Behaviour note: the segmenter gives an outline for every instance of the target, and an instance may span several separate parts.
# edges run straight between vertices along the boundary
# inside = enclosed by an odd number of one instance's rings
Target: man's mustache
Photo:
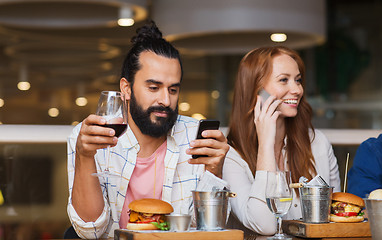
[[[155,106],[151,106],[153,107],[149,107],[147,110],[148,115],[149,114],[153,112],[165,112],[169,114],[174,112],[175,111],[170,108],[171,107]]]

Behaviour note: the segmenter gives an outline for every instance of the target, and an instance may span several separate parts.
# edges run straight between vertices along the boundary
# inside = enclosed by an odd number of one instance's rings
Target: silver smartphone
[[[258,95],[259,95],[262,97],[262,101],[260,106],[260,110],[261,109],[264,102],[271,96],[268,92],[263,89],[260,90]],[[277,110],[279,109],[279,105],[276,109]]]
[[[262,101],[260,105],[260,109],[261,109],[264,102],[271,96],[268,92],[263,89],[260,90],[258,95],[262,97]]]

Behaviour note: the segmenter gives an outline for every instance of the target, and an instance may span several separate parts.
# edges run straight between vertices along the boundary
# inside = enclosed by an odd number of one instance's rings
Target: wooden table
[[[330,239],[334,240],[345,239],[357,240],[366,239],[371,239],[371,233],[369,223],[367,221],[355,223],[329,223],[315,224],[305,223],[301,221],[293,220],[284,220],[282,227],[284,232],[295,237],[295,239],[320,239],[324,240]]]
[[[294,240],[303,240],[301,239],[310,240],[372,240],[371,235],[369,223],[366,221],[359,223],[333,223],[315,224],[303,223],[302,221],[292,220],[284,220],[282,226],[284,233],[288,234]],[[245,236],[245,240],[267,240],[268,236]]]
[[[192,230],[185,232],[180,232],[158,231],[133,231],[117,229],[114,233],[114,239],[117,240],[154,240],[152,239],[159,240],[244,240],[244,235],[243,231],[239,230],[234,230],[230,229],[219,231],[200,231]]]
[[[296,237],[292,236],[293,240],[303,240],[301,239],[310,240],[371,240],[371,237],[357,237],[353,238],[347,237],[325,238],[304,238]],[[256,240],[266,240],[268,239],[266,238],[270,236],[258,236],[257,238],[256,236]]]

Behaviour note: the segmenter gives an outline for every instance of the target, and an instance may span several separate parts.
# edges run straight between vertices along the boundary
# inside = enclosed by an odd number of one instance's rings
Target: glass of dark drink
[[[127,128],[127,110],[126,103],[124,95],[120,92],[116,91],[102,91],[100,97],[97,108],[96,115],[102,116],[106,121],[106,125],[98,125],[100,126],[115,129],[115,136],[119,137],[124,134]],[[106,159],[104,167],[99,162],[101,170],[102,168],[105,170],[91,174],[99,177],[120,177],[120,175],[112,173],[109,168],[109,163],[111,155],[110,148],[112,147],[108,146],[107,149]]]

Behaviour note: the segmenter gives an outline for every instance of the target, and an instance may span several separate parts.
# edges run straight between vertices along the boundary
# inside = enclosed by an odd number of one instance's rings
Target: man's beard
[[[147,110],[143,110],[143,109],[137,102],[133,92],[132,91],[130,102],[130,113],[135,123],[143,134],[153,137],[157,138],[168,134],[168,133],[175,123],[178,115],[178,105],[174,111],[170,107],[156,106],[149,107]],[[155,111],[162,112],[167,112],[167,117],[156,117],[156,122],[152,122],[150,118],[151,113]]]

